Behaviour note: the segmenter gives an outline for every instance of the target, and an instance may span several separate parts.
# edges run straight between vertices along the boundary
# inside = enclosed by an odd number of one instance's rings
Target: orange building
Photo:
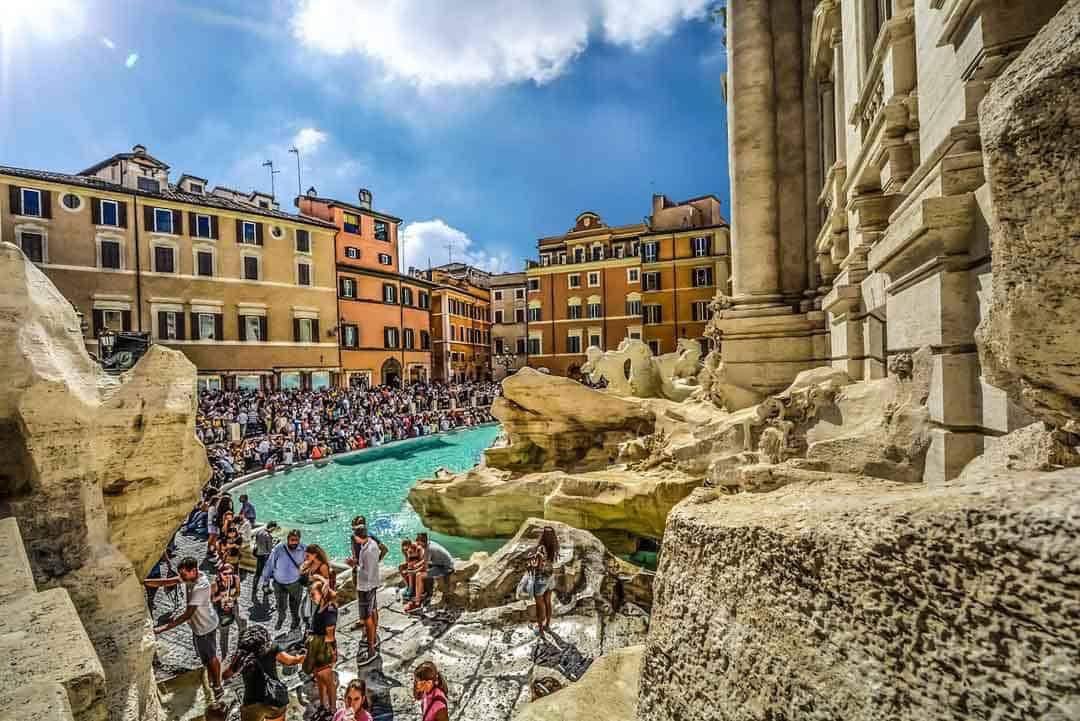
[[[335,252],[338,299],[338,339],[341,351],[341,367],[347,384],[353,387],[426,381],[432,377],[430,309],[435,284],[399,273],[399,218],[373,210],[371,191],[362,189],[356,204],[320,197],[313,188],[295,201],[302,215],[328,221],[336,227]]]
[[[704,331],[709,315],[708,303],[718,291],[726,292],[730,273],[728,224],[720,215],[720,201],[712,194],[674,204],[664,195],[655,195],[648,222],[614,227],[606,225],[595,212],[581,213],[568,233],[538,240],[539,262],[530,262],[527,271],[527,364],[565,375],[574,375],[585,361],[585,351],[590,345],[613,351],[626,338],[645,340],[655,355],[675,351],[678,338],[696,339],[707,349]]]
[[[452,263],[425,271],[412,271],[412,273],[433,283],[431,314],[433,379],[446,381],[483,380],[491,378],[491,307],[489,283],[492,274],[461,263]]]

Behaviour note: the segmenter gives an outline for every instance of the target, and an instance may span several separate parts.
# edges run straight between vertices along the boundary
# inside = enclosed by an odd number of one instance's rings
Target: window
[[[198,276],[213,277],[213,252],[206,250],[199,250],[196,254],[196,272]]]
[[[175,256],[175,249],[170,246],[154,246],[154,271],[160,273],[176,273]]]
[[[588,317],[594,319],[602,317],[602,304],[598,301],[591,301],[588,305]]]
[[[160,182],[154,179],[143,177],[139,177],[137,180],[137,186],[138,190],[146,192],[156,193],[160,192]]]
[[[384,221],[376,220],[374,222],[374,234],[376,240],[385,241],[389,241],[388,223]]]
[[[61,201],[64,207],[70,210],[77,210],[83,205],[80,197],[72,193],[66,193],[61,197]]]
[[[309,318],[294,318],[296,337],[296,341],[302,343],[311,343],[315,341],[316,337],[316,320]]]
[[[414,347],[414,337],[415,333],[412,328],[406,328],[403,330],[403,334],[404,348],[412,350]]]
[[[585,253],[584,248],[578,247],[573,249],[573,263],[580,263],[584,261],[585,257]]]
[[[401,301],[402,305],[408,306],[412,306],[413,302],[412,289],[408,287],[402,286],[401,291]]]
[[[395,349],[399,347],[399,329],[394,327],[384,327],[384,347],[387,348]]]
[[[263,340],[261,333],[262,319],[258,316],[242,316],[244,339],[250,341],[259,341]]]
[[[647,324],[658,324],[662,322],[662,306],[658,304],[644,305],[644,322]]]
[[[24,232],[20,234],[20,245],[25,255],[32,263],[44,263],[44,239],[42,234]]]
[[[650,242],[644,244],[644,262],[656,262],[658,259],[658,242]]]
[[[270,205],[268,201],[264,200],[260,200],[259,203],[259,207],[263,209],[269,209]]]
[[[625,249],[624,244],[618,244],[613,247],[613,251],[615,259],[620,259],[624,257]]]
[[[633,340],[640,340],[642,336],[641,335],[641,331],[638,329],[628,329],[628,337]]]
[[[640,280],[640,270],[637,268],[629,268],[627,271],[627,283],[638,283]]]
[[[104,240],[100,240],[101,267],[107,269],[121,269],[121,258],[120,254],[121,250],[120,242],[115,240]]]
[[[194,183],[189,183],[189,192],[202,195],[203,191],[203,185]]]
[[[600,348],[602,348],[601,338],[600,334],[592,331],[590,331],[589,338],[589,346],[594,346]]]
[[[528,288],[529,292],[535,292],[539,290],[539,278],[529,278],[527,282],[528,282]]]
[[[550,265],[550,256],[547,254],[542,254],[540,257],[540,262],[541,266],[546,266]]]
[[[524,309],[515,309],[515,323],[525,323],[525,313]]]
[[[639,241],[634,240],[631,244],[630,255],[634,257],[638,256],[640,252],[640,246]]]
[[[420,330],[420,339],[421,349],[425,350],[430,349],[430,335],[428,331]]]
[[[503,310],[496,310],[494,316],[494,322],[497,324],[503,324]]]
[[[100,200],[100,216],[99,220],[101,225],[105,225],[115,227],[119,227],[119,207],[117,201],[107,200]]]
[[[379,253],[378,256],[378,260],[380,264],[390,266],[388,265],[392,265],[392,259],[391,255],[383,253]]]
[[[297,390],[301,389],[301,376],[299,372],[282,372],[280,375],[280,388],[284,390]]]
[[[297,264],[297,281],[298,285],[307,286],[311,286],[311,265],[306,262],[301,262]]]
[[[580,303],[574,303],[568,305],[567,310],[567,317],[570,319],[580,319],[582,316],[582,309]]]
[[[693,268],[692,283],[694,287],[712,286],[712,268],[708,267]]]
[[[296,252],[307,253],[311,252],[310,234],[308,230],[298,229],[295,232]]]
[[[346,298],[356,298],[356,283],[354,279],[350,278],[341,278],[339,284],[339,289],[341,297]]]
[[[494,353],[497,355],[503,355],[505,351],[504,339],[500,338],[496,338],[494,344]]]
[[[522,288],[515,288],[515,300],[523,300],[525,297],[525,290]]]
[[[643,277],[644,281],[644,290],[649,291],[661,290],[661,275],[659,271],[645,272]]]
[[[172,210],[160,208],[154,208],[153,213],[153,231],[161,233],[166,233],[170,234],[174,233],[173,222],[173,215]]]
[[[430,307],[430,297],[428,293],[421,290],[418,295],[419,303],[419,308],[426,309]]]
[[[206,313],[199,313],[197,316],[199,340],[214,340],[216,336],[216,318],[214,314]]]
[[[587,281],[589,287],[596,287],[600,285],[600,273],[596,271],[588,272]]]
[[[567,256],[565,251],[563,251],[558,253],[558,263],[561,265],[567,264],[566,263]]]
[[[638,298],[627,298],[626,305],[626,315],[635,316],[640,316],[642,313],[642,301]]]
[[[692,304],[692,321],[706,321],[711,318],[711,314],[708,301],[697,301]]]
[[[343,213],[343,230],[348,233],[359,234],[360,232],[360,219],[358,215],[350,213]]]
[[[358,259],[360,256],[360,251],[357,247],[347,246],[345,249],[345,254],[347,258],[352,259]]]
[[[203,238],[213,238],[213,224],[210,216],[200,214],[195,216],[195,224],[194,233],[196,237]]]
[[[580,288],[580,274],[572,274],[568,276],[568,288]]]
[[[343,347],[350,348],[358,348],[358,329],[356,325],[343,325],[341,335],[341,343]]]
[[[692,240],[692,252],[694,257],[702,257],[710,255],[710,238],[706,237],[694,237]]]
[[[247,255],[243,257],[243,280],[259,280],[259,259],[257,256]]]
[[[567,335],[567,353],[581,353],[581,335]]]
[[[528,353],[531,355],[539,355],[542,353],[541,338],[533,336],[528,339]]]
[[[115,331],[124,331],[124,326],[123,321],[124,311],[116,310],[104,310],[100,311],[102,315],[103,329]]]
[[[41,191],[35,189],[25,188],[21,188],[21,215],[26,216],[39,217],[43,217],[42,206],[42,196]]]
[[[179,313],[174,311],[163,311],[158,313],[158,338],[162,340],[176,340],[180,338],[179,327]]]
[[[541,307],[533,307],[528,309],[528,321],[530,322],[541,321]]]
[[[522,338],[516,338],[516,353],[520,355],[525,354],[526,350],[526,339]]]
[[[499,301],[503,300],[503,291],[501,290],[496,290],[493,292],[494,300]]]
[[[388,284],[383,284],[383,301],[387,303],[397,303],[397,292],[395,286]]]
[[[258,244],[258,234],[256,226],[256,223],[249,221],[243,221],[242,224],[241,241],[239,242],[246,244]]]
[[[596,245],[591,248],[591,257],[592,261],[598,261],[604,259],[604,250],[603,246]]]
[[[284,230],[279,226],[272,226],[270,230],[272,237],[279,239],[284,236]]]
[[[650,350],[653,355],[657,355],[660,353],[659,344],[659,340],[648,340],[648,346]]]

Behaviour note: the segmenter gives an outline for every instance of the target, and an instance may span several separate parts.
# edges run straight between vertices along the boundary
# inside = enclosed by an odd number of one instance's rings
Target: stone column
[[[809,34],[803,32],[802,7],[803,0],[771,0],[770,5],[772,19],[774,100],[778,189],[776,193],[780,270],[779,287],[785,302],[797,306],[808,286],[808,235],[815,235],[818,227],[816,205],[813,217],[809,217],[806,199],[808,178],[815,175],[818,164],[815,159],[813,171],[805,165],[808,130],[816,146],[817,134],[813,114],[808,114],[805,109],[804,86],[811,79],[804,66],[804,55],[810,51],[803,45]]]
[[[775,85],[770,0],[740,0],[727,5],[729,156],[730,160],[732,215],[733,294],[736,305],[777,305],[780,300],[780,241],[778,223]]]

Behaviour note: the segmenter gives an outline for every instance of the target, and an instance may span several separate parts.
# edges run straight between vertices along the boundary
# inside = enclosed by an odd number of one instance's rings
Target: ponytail
[[[414,672],[414,676],[421,680],[434,682],[434,687],[440,689],[444,695],[449,693],[448,685],[434,663],[427,661],[420,664]]]

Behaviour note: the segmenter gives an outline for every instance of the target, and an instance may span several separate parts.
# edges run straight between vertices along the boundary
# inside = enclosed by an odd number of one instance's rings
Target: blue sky
[[[173,180],[185,171],[231,187],[270,189],[264,160],[271,159],[283,170],[276,178],[279,199],[287,210],[296,189],[295,157],[286,151],[294,143],[303,149],[303,186],[316,185],[320,194],[353,200],[359,187],[372,189],[376,207],[406,220],[406,263],[444,262],[450,238],[457,256],[496,270],[513,270],[534,254],[536,238],[566,231],[579,211],[594,210],[611,224],[635,222],[648,213],[651,193],[664,192],[675,200],[714,192],[728,209],[726,121],[719,81],[725,58],[717,28],[708,18],[716,0],[403,0],[191,1],[38,0],[8,4],[0,18],[0,164],[74,172],[138,142],[172,166]]]

